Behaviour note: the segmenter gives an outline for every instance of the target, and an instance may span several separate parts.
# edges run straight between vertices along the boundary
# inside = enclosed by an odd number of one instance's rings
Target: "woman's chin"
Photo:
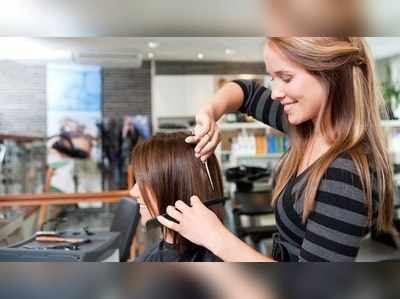
[[[292,113],[293,114],[288,114],[288,122],[292,125],[297,126],[307,121],[307,119],[300,117],[299,117]]]
[[[288,116],[288,120],[290,124],[296,126],[300,124],[301,124],[301,123],[297,117],[292,114],[289,114]]]

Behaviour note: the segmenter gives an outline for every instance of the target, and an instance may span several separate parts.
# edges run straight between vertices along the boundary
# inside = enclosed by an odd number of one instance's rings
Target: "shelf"
[[[157,133],[165,133],[169,134],[169,133],[186,132],[190,132],[194,129],[188,128],[177,128],[175,129],[158,129],[154,132]]]
[[[231,123],[219,122],[218,125],[221,131],[229,131],[259,129],[266,129],[269,127],[268,126],[260,122],[256,121],[254,122]],[[383,128],[400,128],[400,120],[383,120],[381,123]],[[160,129],[156,130],[157,132],[170,133],[180,131],[189,131],[195,129],[192,127],[185,129]]]
[[[383,120],[381,123],[383,127],[388,128],[394,128],[399,127],[400,129],[400,120]]]
[[[250,122],[248,123],[244,122],[242,123],[220,123],[218,124],[221,131],[237,130],[246,129],[266,129],[268,126],[260,122]]]
[[[229,130],[250,129],[264,129],[268,127],[268,126],[260,122],[256,121],[257,122],[251,122],[245,123],[247,122],[237,123],[227,123],[223,122],[219,123],[219,126],[221,130]],[[381,123],[383,127],[399,127],[400,129],[400,120],[383,120]]]
[[[44,141],[45,139],[44,137],[36,136],[31,136],[25,135],[27,136],[22,135],[10,134],[0,134],[0,140],[12,140],[18,142],[27,142],[27,143],[31,142],[40,141]]]
[[[25,206],[48,205],[57,205],[74,204],[82,202],[98,201],[101,202],[119,202],[121,198],[129,196],[129,192],[126,190],[122,190],[118,191],[95,193],[75,193],[67,194],[53,193],[33,194],[11,195],[0,195],[0,207],[7,206]]]
[[[232,155],[236,158],[234,159],[280,159],[285,154],[283,153],[269,153],[265,154],[244,154]]]

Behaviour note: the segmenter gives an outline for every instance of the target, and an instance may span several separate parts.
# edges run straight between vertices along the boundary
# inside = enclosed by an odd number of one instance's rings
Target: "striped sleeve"
[[[271,97],[271,90],[259,84],[255,81],[247,80],[235,80],[233,82],[239,85],[243,91],[244,95],[244,101],[239,111],[254,117],[256,119],[284,133],[288,133],[288,125],[287,116],[284,112],[283,107],[278,101],[274,101]]]
[[[364,196],[362,191],[361,180],[357,172],[353,161],[342,157],[335,160],[328,169],[321,183],[317,193],[315,209],[307,220],[306,227],[306,231],[300,251],[299,262],[347,262],[354,261],[358,253],[361,241],[368,229],[368,213],[366,205],[364,203]]]

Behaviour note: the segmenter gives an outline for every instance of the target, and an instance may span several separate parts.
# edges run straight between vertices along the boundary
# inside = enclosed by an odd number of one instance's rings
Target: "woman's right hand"
[[[193,243],[209,249],[209,250],[214,251],[219,247],[221,241],[227,230],[215,213],[206,207],[196,195],[191,198],[191,207],[182,201],[177,201],[174,206],[168,206],[166,211],[168,215],[177,221],[177,223],[169,220],[162,216],[157,217],[158,221],[163,225],[168,228],[175,231]]]
[[[201,159],[204,162],[213,154],[218,145],[220,141],[220,131],[216,121],[215,113],[211,107],[205,107],[200,110],[196,115],[196,125],[194,131],[194,135],[187,138],[186,141],[188,143],[197,144],[195,148],[195,153],[196,157]]]
[[[169,220],[162,216],[158,216],[157,219],[162,225],[178,233],[185,238],[193,243],[206,248],[225,261],[238,262],[271,262],[273,260],[262,255],[234,235],[225,227],[216,214],[205,206],[197,196],[191,197],[191,204],[190,206],[182,201],[177,201],[174,206],[168,206],[166,211],[169,216],[176,220],[176,222]]]

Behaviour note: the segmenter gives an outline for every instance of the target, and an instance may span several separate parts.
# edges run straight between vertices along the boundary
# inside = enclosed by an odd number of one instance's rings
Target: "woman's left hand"
[[[195,156],[201,159],[202,162],[205,162],[215,151],[217,147],[221,140],[220,132],[215,115],[211,107],[205,107],[199,111],[196,115],[196,125],[192,136],[187,137],[185,141],[191,144],[196,144],[195,151]]]
[[[197,196],[193,196],[191,199],[191,207],[181,201],[177,201],[174,206],[169,206],[166,213],[180,223],[175,223],[161,216],[157,217],[158,221],[164,226],[177,232],[185,238],[194,243],[210,250],[211,251],[218,246],[218,243],[226,228],[212,211],[205,206]]]

